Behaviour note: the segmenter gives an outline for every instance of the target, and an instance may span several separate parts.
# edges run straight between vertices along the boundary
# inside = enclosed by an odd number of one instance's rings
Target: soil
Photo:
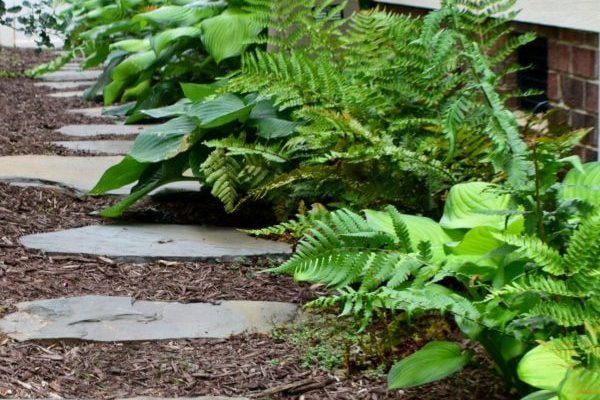
[[[54,55],[49,52],[38,52],[31,50],[0,48],[0,76],[7,75],[12,77],[0,79],[0,156],[7,155],[41,154],[54,155],[87,155],[86,152],[70,150],[59,146],[51,145],[51,141],[63,141],[78,140],[77,138],[66,136],[54,131],[65,125],[101,123],[115,123],[110,118],[93,118],[67,113],[68,109],[98,107],[98,103],[85,101],[79,98],[56,99],[45,95],[57,91],[49,88],[34,86],[34,81],[23,76],[25,70],[52,59]],[[122,136],[106,135],[105,139],[127,139]]]
[[[452,378],[417,389],[387,392],[385,375],[368,373],[360,368],[325,370],[315,362],[306,365],[307,348],[305,343],[288,339],[287,335],[238,335],[226,340],[182,340],[130,343],[96,343],[61,341],[19,343],[0,334],[0,398],[108,398],[146,396],[172,397],[209,395],[242,396],[277,399],[399,399],[408,400],[447,399],[451,400],[510,399],[485,357]],[[43,253],[25,250],[19,243],[20,236],[107,222],[89,214],[115,202],[116,198],[82,198],[61,189],[21,187],[0,183],[0,317],[13,310],[16,303],[29,300],[91,294],[132,296],[138,299],[189,302],[216,302],[227,299],[285,301],[301,304],[322,294],[323,289],[295,283],[287,277],[258,273],[277,261],[256,259],[236,263],[159,261],[141,264],[119,262],[103,257],[51,257]],[[80,100],[54,99],[42,95],[28,78],[0,78],[0,154],[75,154],[46,145],[46,141],[61,139],[53,130],[65,124],[98,122],[91,119],[63,113],[66,108],[91,106]],[[264,226],[274,221],[265,207],[254,205],[234,216],[226,216],[217,202],[201,194],[173,195],[144,200],[126,215],[126,219],[147,222],[215,224],[250,227]],[[52,55],[2,49],[0,53],[0,70],[24,69]],[[400,341],[399,354],[408,355],[424,342],[419,329],[409,328],[415,330]],[[301,327],[292,326],[283,330],[296,335]]]

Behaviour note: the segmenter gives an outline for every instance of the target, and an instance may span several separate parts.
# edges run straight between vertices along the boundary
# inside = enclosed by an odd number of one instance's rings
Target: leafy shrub
[[[217,1],[205,1],[179,0],[175,2],[167,1],[127,0],[116,2],[105,0],[90,1],[70,0],[68,7],[61,16],[69,22],[69,36],[67,44],[71,51],[62,63],[79,54],[85,54],[84,69],[102,65],[104,72],[97,84],[88,90],[87,96],[92,97],[102,90],[107,105],[117,102],[134,102],[123,109],[129,116],[129,122],[134,122],[147,117],[140,110],[171,104],[183,97],[179,82],[213,82],[216,78],[238,68],[240,54],[250,40],[261,32],[260,1],[254,0],[228,3]],[[44,73],[53,68],[61,67],[59,63],[37,69],[34,73]]]
[[[191,178],[183,173],[188,169],[224,203],[226,210],[233,211],[247,200],[265,198],[272,201],[284,216],[301,202],[321,202],[334,207],[375,207],[390,203],[406,211],[441,214],[440,199],[452,184],[467,179],[490,179],[496,172],[507,171],[515,186],[524,181],[521,170],[526,167],[516,121],[501,108],[504,97],[497,92],[502,76],[491,73],[515,47],[532,39],[527,34],[500,46],[500,41],[508,33],[503,18],[490,23],[489,16],[502,9],[487,10],[481,15],[466,12],[452,1],[442,10],[423,20],[374,11],[362,12],[345,21],[334,20],[343,3],[335,7],[323,18],[323,11],[332,1],[313,0],[309,3],[271,2],[270,37],[256,40],[268,45],[243,53],[241,70],[214,84],[190,86],[186,100],[159,110],[146,110],[144,114],[159,118],[177,117],[161,126],[142,133],[123,167],[136,163],[139,173],[126,182],[115,180],[124,170],[116,167],[104,176],[94,193],[138,181],[130,198],[103,215],[116,216],[144,194],[147,180],[160,184]],[[166,179],[155,179],[140,173],[144,168],[171,171]],[[212,109],[209,122],[196,110]],[[137,150],[151,142],[142,154]],[[390,180],[402,183],[389,186]]]

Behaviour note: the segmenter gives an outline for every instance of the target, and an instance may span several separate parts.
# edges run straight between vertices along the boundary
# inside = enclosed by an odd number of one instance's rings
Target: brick
[[[559,34],[560,42],[568,42],[571,44],[585,44],[586,40],[585,32],[573,30],[574,29],[561,29]]]
[[[582,77],[592,79],[596,79],[598,76],[597,60],[598,54],[595,50],[587,49],[586,48],[574,47],[572,50],[572,66],[571,71],[575,74]]]
[[[543,37],[549,39],[554,39],[558,40],[560,36],[559,35],[560,29],[553,27],[520,22],[513,22],[512,25],[516,32],[523,33],[531,32],[535,32],[538,37]]]
[[[572,50],[571,46],[560,44],[554,41],[550,41],[548,49],[548,57],[549,69],[558,71],[563,72],[570,72],[571,61],[572,55]]]
[[[599,114],[600,110],[598,102],[599,100],[599,87],[597,83],[588,82],[586,85],[586,96],[585,107],[586,111],[597,114]]]
[[[574,129],[595,128],[597,120],[594,116],[577,111],[571,111],[571,125]]]
[[[599,160],[598,153],[598,149],[596,148],[586,148],[585,157],[585,161],[590,162]]]
[[[548,84],[547,93],[550,100],[556,101],[561,98],[560,91],[560,75],[555,72],[549,72],[548,77]]]
[[[561,76],[561,91],[564,103],[570,108],[579,109],[583,109],[585,101],[585,82],[582,80],[566,76]]]
[[[568,29],[560,29],[559,38],[561,41],[568,42],[574,45],[580,45],[598,48],[598,36],[596,33],[580,31]]]

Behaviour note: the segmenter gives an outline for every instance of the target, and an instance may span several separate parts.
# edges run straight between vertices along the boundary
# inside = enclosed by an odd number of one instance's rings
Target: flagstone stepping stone
[[[43,76],[40,79],[44,81],[60,82],[71,81],[86,81],[98,79],[103,72],[99,70],[86,70],[84,71],[59,71],[50,73]]]
[[[71,150],[80,151],[85,151],[98,154],[123,155],[128,153],[131,149],[133,145],[134,141],[118,140],[101,140],[97,141],[65,141],[51,142],[54,144]]]
[[[223,301],[218,304],[200,303],[186,304],[170,302],[135,301],[130,297],[84,296],[17,303],[17,311],[0,320],[0,331],[17,341],[77,339],[100,342],[144,341],[155,340],[209,338],[226,338],[232,335],[244,333],[269,333],[273,328],[294,318],[297,312],[297,306],[289,303],[252,301]]]
[[[94,225],[85,227],[25,236],[21,238],[21,243],[27,248],[41,251],[53,255],[69,255],[104,256],[125,261],[140,262],[162,259],[190,261],[219,259],[228,260],[249,256],[281,256],[291,254],[291,247],[286,243],[254,238],[232,228],[185,225],[149,224],[126,224]]]
[[[98,118],[102,117],[109,118],[117,118],[111,115],[103,114],[103,112],[111,109],[111,107],[103,108],[105,107],[92,107],[94,108],[71,109],[67,110],[67,113],[84,115],[84,116],[92,118]]]
[[[40,87],[47,87],[53,89],[60,90],[64,90],[77,88],[82,87],[91,87],[97,82],[93,81],[67,81],[63,82],[38,82],[33,85]]]
[[[13,182],[26,182],[37,183],[41,186],[51,184],[71,189],[83,193],[87,193],[95,186],[99,179],[107,169],[121,161],[122,157],[116,156],[94,157],[71,157],[40,155],[21,155],[0,157],[0,181]],[[179,182],[160,188],[159,193],[166,190],[189,191],[199,191],[200,185],[196,182]],[[110,193],[122,195],[130,193],[130,186],[111,191]]]
[[[84,91],[65,91],[67,92],[63,92],[49,93],[48,96],[54,98],[62,98],[79,97],[83,97],[84,95]]]
[[[90,137],[102,135],[135,135],[148,126],[142,125],[131,125],[109,124],[92,124],[90,125],[67,125],[57,130],[57,132],[67,136],[78,137]]]

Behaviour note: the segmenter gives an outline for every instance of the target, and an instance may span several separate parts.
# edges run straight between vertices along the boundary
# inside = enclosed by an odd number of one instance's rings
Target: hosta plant
[[[130,116],[129,121],[133,122],[146,117],[140,110],[173,103],[183,97],[179,82],[211,83],[218,77],[236,69],[239,64],[239,56],[249,43],[259,35],[263,28],[260,2],[248,1],[174,1],[123,0],[118,2],[69,0],[69,8],[63,11],[63,17],[70,22],[68,45],[72,55],[83,53],[86,58],[83,64],[84,68],[102,66],[104,72],[97,84],[87,91],[89,97],[102,90],[106,106],[118,102],[133,102],[124,109]]]

